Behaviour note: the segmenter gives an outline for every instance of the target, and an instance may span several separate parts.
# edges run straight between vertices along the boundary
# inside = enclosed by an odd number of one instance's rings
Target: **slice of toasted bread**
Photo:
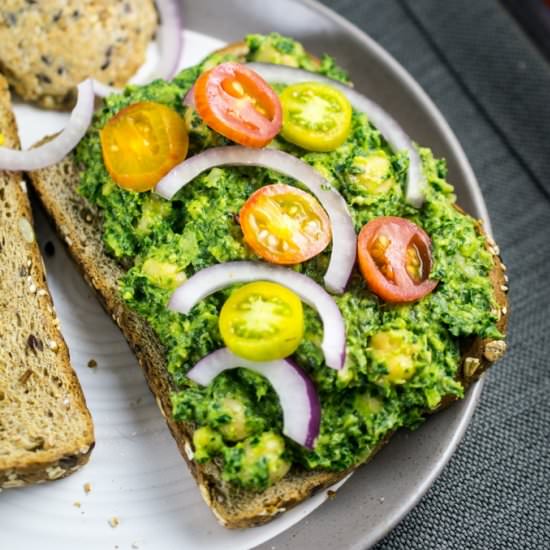
[[[192,460],[192,425],[175,421],[172,416],[170,400],[171,382],[165,366],[166,362],[163,348],[147,322],[125,304],[119,295],[117,282],[124,272],[121,266],[105,253],[102,242],[102,227],[100,212],[77,193],[79,178],[78,169],[70,157],[57,165],[31,174],[32,184],[85,278],[96,291],[105,308],[119,326],[135,353],[143,369],[149,386],[152,391],[182,454],[195,478],[205,500],[221,523],[229,528],[246,527],[262,524],[305,499],[313,493],[342,479],[348,472],[307,471],[295,468],[279,482],[260,494],[241,490],[223,481],[218,464],[198,464]],[[463,352],[464,361],[458,376],[466,388],[504,352],[505,342],[473,339],[464,343]],[[494,266],[491,277],[501,314],[499,329],[504,332],[506,325],[506,303],[504,267],[493,242],[487,237],[487,245],[494,257]],[[385,441],[367,458],[372,457]],[[447,398],[443,404],[447,404],[453,399]]]
[[[0,332],[2,345],[0,351],[0,490],[65,477],[87,462],[94,443],[93,425],[77,378],[70,364],[66,345],[62,337],[45,278],[44,267],[32,225],[32,215],[24,181],[19,173],[0,172]],[[6,81],[0,75],[0,131],[5,147],[19,148],[16,124],[12,114]]]

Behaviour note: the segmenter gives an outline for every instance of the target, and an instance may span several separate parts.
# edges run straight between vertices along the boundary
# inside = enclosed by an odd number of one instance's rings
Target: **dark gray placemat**
[[[360,0],[324,0],[325,4],[351,20],[385,47],[410,71],[437,104],[459,138],[479,179],[491,216],[494,232],[509,270],[511,282],[511,320],[508,355],[488,375],[481,402],[462,444],[438,481],[411,514],[376,548],[384,549],[505,548],[550,548],[550,359],[550,139],[550,66],[496,0]]]

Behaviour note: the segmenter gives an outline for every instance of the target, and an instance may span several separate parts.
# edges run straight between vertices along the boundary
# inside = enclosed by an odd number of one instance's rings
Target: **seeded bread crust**
[[[77,378],[70,364],[68,350],[59,329],[59,325],[46,282],[43,262],[32,225],[32,215],[24,181],[20,173],[0,172],[0,343],[0,475],[0,490],[64,477],[77,470],[87,462],[94,443],[93,425]],[[12,113],[6,81],[0,76],[0,132],[5,147],[19,148],[16,124]]]
[[[344,478],[350,472],[307,471],[294,467],[284,479],[260,494],[239,489],[223,481],[219,463],[198,464],[193,461],[192,436],[194,425],[175,421],[171,414],[170,393],[173,387],[167,371],[164,349],[148,324],[122,301],[117,289],[117,282],[124,272],[118,263],[106,254],[102,242],[101,213],[76,192],[79,181],[78,169],[70,157],[55,166],[30,174],[33,186],[84,277],[97,294],[104,307],[120,328],[136,355],[152,392],[174,438],[198,485],[204,499],[221,524],[229,528],[249,527],[263,524],[317,492]],[[473,339],[463,343],[463,361],[457,377],[466,389],[492,364],[505,352],[505,341]],[[486,236],[487,246],[494,258],[494,263],[491,278],[500,313],[499,330],[504,333],[506,328],[507,310],[505,270],[493,241]],[[364,462],[370,460],[386,441],[383,441]],[[443,402],[440,408],[449,404],[453,399],[449,396]],[[477,229],[483,234],[482,226],[480,222]]]

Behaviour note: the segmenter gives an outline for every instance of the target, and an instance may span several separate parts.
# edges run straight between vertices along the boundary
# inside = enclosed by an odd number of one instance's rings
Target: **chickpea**
[[[380,382],[394,384],[403,384],[412,377],[415,371],[414,355],[418,352],[418,346],[412,342],[412,335],[409,331],[403,330],[391,330],[378,333],[371,337],[370,346],[374,359],[384,364],[389,372],[381,378]]]
[[[244,452],[242,462],[241,476],[245,483],[254,478],[257,474],[258,469],[267,467],[267,474],[269,478],[269,483],[272,484],[278,481],[284,477],[290,468],[290,462],[283,458],[283,454],[285,449],[285,443],[282,437],[272,432],[264,432],[257,438],[251,438],[243,443]]]
[[[223,447],[223,442],[220,434],[211,428],[205,426],[196,430],[193,435],[193,445],[195,449],[194,458],[199,462],[207,461]]]
[[[222,414],[226,414],[231,417],[230,421],[219,426],[219,430],[225,439],[229,441],[239,441],[244,439],[250,435],[250,431],[246,424],[246,409],[244,404],[239,400],[232,398],[224,398],[222,401],[222,406],[221,408]]]
[[[358,156],[353,159],[353,167],[361,171],[352,176],[352,181],[366,190],[369,194],[379,195],[387,193],[394,186],[395,182],[391,176],[391,165],[390,160],[386,154],[380,150],[367,156]]]

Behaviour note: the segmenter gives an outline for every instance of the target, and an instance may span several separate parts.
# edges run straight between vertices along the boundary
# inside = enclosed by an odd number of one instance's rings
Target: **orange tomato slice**
[[[146,191],[152,189],[160,179],[174,167],[185,159],[188,149],[188,133],[182,117],[172,109],[162,104],[153,102],[139,102],[126,107],[109,120],[100,132],[100,138],[105,166],[115,182],[123,188],[138,192]]]
[[[300,263],[315,256],[325,249],[331,238],[330,221],[325,211],[313,196],[301,190],[285,184],[273,184],[261,188],[252,194],[240,210],[239,219],[245,241],[257,255],[272,263],[290,265]]]

